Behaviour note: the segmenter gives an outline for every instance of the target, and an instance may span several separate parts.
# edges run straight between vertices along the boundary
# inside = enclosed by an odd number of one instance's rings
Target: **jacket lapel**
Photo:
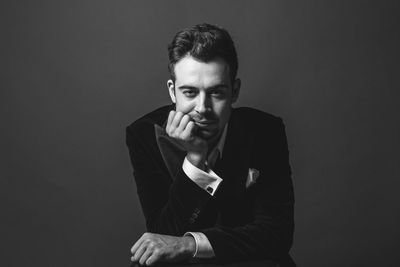
[[[158,147],[162,156],[164,162],[167,168],[172,179],[174,178],[182,167],[182,164],[186,153],[182,145],[181,145],[175,140],[169,137],[164,128],[156,124],[155,125],[155,134]]]
[[[214,170],[223,180],[224,186],[220,189],[225,188],[232,189],[232,186],[237,187],[243,182],[243,187],[247,177],[248,153],[248,147],[249,141],[247,137],[246,130],[241,123],[235,116],[234,110],[233,110],[228,126],[227,134],[225,142],[224,148],[221,160],[217,162]]]

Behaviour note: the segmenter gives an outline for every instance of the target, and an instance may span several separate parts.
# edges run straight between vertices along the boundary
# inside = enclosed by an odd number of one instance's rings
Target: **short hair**
[[[177,62],[186,56],[189,55],[202,62],[208,62],[217,58],[221,58],[226,62],[229,67],[229,72],[232,82],[236,78],[238,66],[238,62],[237,53],[232,39],[229,33],[224,29],[215,25],[204,23],[188,28],[184,29],[178,32],[168,46],[169,59],[169,63],[168,67],[171,79],[175,81],[174,67]]]

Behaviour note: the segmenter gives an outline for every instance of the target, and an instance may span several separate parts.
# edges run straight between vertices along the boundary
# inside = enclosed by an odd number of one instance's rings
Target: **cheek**
[[[229,116],[230,110],[230,105],[226,102],[219,102],[221,103],[217,103],[214,105],[214,109],[215,113],[222,117],[224,117]]]
[[[229,120],[231,109],[230,105],[221,105],[218,110],[216,110],[217,115],[220,119],[221,126],[222,125],[223,125]]]
[[[192,111],[195,107],[195,102],[193,101],[187,101],[186,99],[178,98],[177,97],[176,106],[176,111],[179,111],[183,113],[188,113]]]

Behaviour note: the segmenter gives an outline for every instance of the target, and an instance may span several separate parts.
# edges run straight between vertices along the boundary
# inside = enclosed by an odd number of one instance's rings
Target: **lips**
[[[216,121],[195,121],[195,124],[200,127],[208,127],[216,123]]]

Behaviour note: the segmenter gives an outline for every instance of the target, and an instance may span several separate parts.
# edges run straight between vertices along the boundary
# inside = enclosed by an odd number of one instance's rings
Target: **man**
[[[294,201],[285,131],[281,119],[251,108],[231,108],[238,98],[242,82],[236,77],[238,65],[236,51],[232,40],[227,30],[208,24],[201,24],[178,32],[168,48],[170,79],[167,84],[172,105],[159,108],[139,119],[127,127],[127,141],[139,197],[146,221],[148,231],[132,246],[132,261],[150,265],[160,262],[188,261],[192,259],[214,259],[219,262],[228,262],[244,260],[271,259],[283,265],[291,261],[288,252],[292,244],[293,230],[293,209]]]

